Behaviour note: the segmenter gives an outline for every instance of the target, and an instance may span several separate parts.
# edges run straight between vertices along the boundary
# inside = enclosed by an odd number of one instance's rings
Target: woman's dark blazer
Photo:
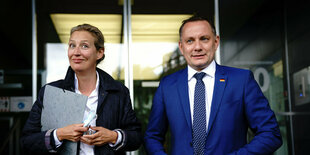
[[[108,143],[102,146],[95,146],[95,155],[104,154],[125,154],[125,151],[130,151],[138,149],[142,142],[141,126],[132,108],[131,102],[128,89],[122,84],[114,80],[110,75],[98,68],[96,68],[99,75],[99,88],[98,97],[97,116],[96,125],[112,130],[118,130],[122,135],[122,140],[120,144],[114,147],[110,147]],[[32,108],[27,121],[22,132],[21,143],[22,148],[25,154],[49,154],[56,151],[57,154],[62,148],[62,146],[56,150],[53,135],[53,129],[46,131],[41,131],[41,116],[42,108],[44,104],[43,101],[45,86],[40,89],[37,99]],[[47,84],[60,88],[74,92],[74,72],[69,66],[65,79],[57,81]],[[58,118],[63,116],[54,116]]]

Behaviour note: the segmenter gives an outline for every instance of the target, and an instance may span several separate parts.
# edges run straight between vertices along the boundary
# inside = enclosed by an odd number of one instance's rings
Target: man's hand
[[[89,129],[87,127],[83,127],[83,124],[73,124],[62,128],[59,128],[56,130],[56,134],[59,140],[59,141],[66,140],[64,139],[69,140],[75,142],[79,141],[84,132],[85,132]]]
[[[107,143],[112,143],[114,144],[116,142],[118,135],[116,131],[112,131],[102,127],[90,127],[91,129],[96,131],[96,133],[91,135],[83,135],[80,140],[82,140],[80,141],[89,145],[95,145],[99,146],[103,145]]]

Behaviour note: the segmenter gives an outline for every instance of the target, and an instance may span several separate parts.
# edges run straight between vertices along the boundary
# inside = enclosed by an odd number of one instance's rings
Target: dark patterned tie
[[[204,153],[205,144],[206,136],[206,115],[205,90],[205,86],[202,80],[206,73],[200,72],[202,73],[197,73],[193,76],[195,77],[197,81],[195,86],[194,101],[194,105],[193,124],[193,140],[194,154],[197,155],[203,155]]]

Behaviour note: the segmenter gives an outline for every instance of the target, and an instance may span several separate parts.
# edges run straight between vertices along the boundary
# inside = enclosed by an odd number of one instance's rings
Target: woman
[[[53,86],[71,91],[88,96],[86,107],[84,114],[84,120],[89,114],[91,110],[97,112],[97,118],[90,123],[91,128],[83,127],[83,124],[74,124],[61,128],[55,129],[51,129],[47,131],[41,131],[41,116],[45,86],[41,89],[29,115],[29,117],[24,127],[21,142],[23,149],[27,152],[32,154],[36,153],[41,154],[45,153],[48,154],[52,152],[61,152],[63,142],[68,141],[79,142],[80,144],[78,153],[83,154],[123,154],[127,151],[131,151],[136,149],[142,144],[141,126],[136,117],[131,105],[128,89],[122,84],[116,81],[107,73],[96,67],[105,57],[104,50],[104,38],[99,29],[88,24],[84,24],[71,28],[68,52],[68,56],[70,64],[65,79],[53,82],[48,84]],[[96,131],[92,134],[88,135],[82,134],[89,130]]]

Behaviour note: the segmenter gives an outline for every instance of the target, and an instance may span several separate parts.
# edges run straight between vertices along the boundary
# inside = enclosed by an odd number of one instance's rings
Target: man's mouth
[[[207,54],[198,54],[196,55],[192,55],[193,58],[202,58]]]

